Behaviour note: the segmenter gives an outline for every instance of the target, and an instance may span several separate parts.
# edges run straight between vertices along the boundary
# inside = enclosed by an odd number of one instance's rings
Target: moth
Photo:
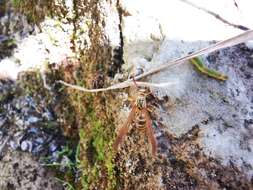
[[[147,101],[146,99],[148,94],[149,94],[146,89],[140,89],[139,88],[137,97],[131,102],[131,111],[128,117],[126,122],[120,129],[113,145],[114,150],[117,151],[119,146],[124,140],[129,130],[131,125],[140,131],[146,133],[147,136],[152,148],[152,155],[155,156],[157,151],[157,144],[152,126],[152,121],[149,114],[150,110],[147,105]]]

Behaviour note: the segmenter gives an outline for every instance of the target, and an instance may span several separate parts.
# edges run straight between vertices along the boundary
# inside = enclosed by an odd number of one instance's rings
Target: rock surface
[[[55,180],[54,173],[50,172],[38,164],[38,161],[33,158],[30,154],[21,152],[13,151],[9,151],[1,158],[0,167],[1,172],[0,189],[3,190],[13,190],[17,189],[24,190],[30,189],[31,190],[42,190],[46,189],[51,190],[63,190],[62,184]]]
[[[0,189],[64,189],[55,178],[54,173],[49,171],[46,167],[41,165],[45,163],[61,162],[58,152],[62,150],[66,144],[66,140],[63,136],[58,123],[55,117],[55,114],[48,103],[46,97],[42,97],[41,94],[36,94],[36,93],[29,95],[25,89],[24,80],[19,79],[19,80],[15,82],[8,80],[7,81],[1,80],[0,85],[1,96],[0,103],[1,108],[0,113],[0,174],[1,178],[0,183]]]
[[[154,189],[171,189],[178,188],[201,189],[210,187],[216,189],[228,188],[233,189],[250,189],[253,171],[252,155],[252,131],[253,107],[252,98],[253,94],[252,87],[252,76],[253,71],[251,66],[253,51],[243,44],[225,49],[202,57],[206,65],[228,75],[229,79],[225,82],[216,81],[199,73],[188,63],[166,70],[152,76],[148,77],[148,81],[157,83],[168,82],[176,82],[175,85],[163,88],[152,88],[153,93],[160,102],[158,107],[154,113],[153,126],[159,143],[158,147],[159,153],[164,159],[147,159],[146,150],[139,147],[144,145],[138,142],[132,132],[119,156],[120,168],[127,173],[123,178],[127,178],[125,186],[135,188],[139,185],[141,189],[147,188]],[[239,29],[224,24],[218,19],[214,19],[204,12],[194,11],[195,15],[189,15],[195,8],[186,4],[181,1],[148,3],[140,2],[136,4],[130,1],[123,3],[125,9],[129,11],[130,16],[123,18],[123,24],[125,69],[137,71],[141,70],[145,72],[164,63],[205,47],[213,43],[209,39],[214,40],[237,33]],[[236,15],[240,18],[240,14],[226,1],[217,3],[228,8],[228,12],[222,12],[223,16],[238,24],[235,19]],[[175,175],[178,168],[183,169],[186,176],[194,178],[188,181],[186,185],[178,183],[186,181],[181,175],[181,181],[177,182]],[[227,181],[228,185],[219,181],[218,175],[228,175],[231,180]],[[192,130],[197,126],[196,138],[183,142],[188,134],[192,139]],[[173,16],[180,10],[184,11],[184,19]],[[205,24],[219,32],[205,31]],[[171,166],[176,163],[171,160],[173,156],[182,164]],[[202,32],[196,37],[192,31],[194,27],[196,32]],[[210,161],[204,161],[208,158],[216,160],[215,164]],[[161,166],[164,161],[165,156],[168,165]],[[216,177],[211,177],[209,172],[215,172]],[[235,16],[230,18],[229,9]],[[170,175],[169,167],[173,167],[173,171]],[[233,180],[238,181],[239,185],[233,184]],[[194,26],[189,28],[189,20]],[[210,165],[217,165],[211,170]],[[204,5],[211,10],[212,6]],[[180,23],[180,25],[173,24],[175,22]],[[168,185],[175,183],[174,187]],[[244,14],[250,14],[246,10]],[[165,179],[165,173],[169,176]],[[235,179],[237,175],[242,177]],[[133,181],[139,182],[134,185]],[[196,27],[201,24],[201,28]],[[171,18],[175,20],[170,22]],[[139,166],[143,168],[138,170]]]
[[[157,83],[166,82],[174,82],[171,86],[163,88],[151,88],[152,95],[147,104],[156,107],[151,116],[158,145],[158,157],[152,157],[147,139],[133,127],[113,160],[111,147],[114,127],[119,128],[123,125],[131,109],[130,105],[120,102],[135,93],[131,89],[98,94],[86,94],[69,89],[67,94],[54,80],[60,78],[76,84],[86,85],[91,88],[99,88],[112,82],[124,80],[132,73],[147,71],[166,62],[207,46],[218,40],[240,33],[241,29],[250,28],[252,20],[248,19],[252,13],[247,8],[243,2],[229,1],[224,0],[208,4],[198,0],[192,2],[216,12],[236,25],[245,26],[240,28],[223,22],[206,12],[184,1],[141,1],[101,1],[99,5],[94,1],[67,1],[64,5],[55,7],[61,8],[61,19],[41,17],[39,27],[31,26],[22,14],[5,11],[9,4],[0,7],[0,31],[0,77],[1,81],[0,86],[0,189],[63,189],[54,178],[54,174],[41,166],[38,159],[48,155],[51,163],[65,163],[67,168],[70,161],[67,157],[60,158],[58,153],[64,149],[65,139],[58,127],[62,122],[68,130],[77,129],[81,140],[80,158],[76,157],[81,167],[77,169],[76,176],[72,176],[75,180],[77,188],[81,189],[80,183],[88,189],[105,189],[108,185],[120,189],[252,189],[253,164],[252,160],[253,110],[253,67],[252,50],[243,44],[225,49],[202,57],[206,65],[228,75],[229,79],[224,82],[214,80],[198,72],[188,63],[169,69],[148,77],[146,81]],[[58,63],[63,63],[64,71],[53,79],[47,77],[46,66],[58,68]],[[35,68],[37,72],[32,73],[25,71]],[[60,112],[59,107],[63,108],[65,112]]]
[[[41,74],[43,67],[41,71],[27,72],[28,68],[40,68],[45,64],[47,57],[45,44],[41,43],[46,35],[38,34],[38,27],[28,23],[27,17],[15,10],[10,1],[1,1],[0,6],[0,103],[0,177],[1,175],[0,186],[0,190],[23,189],[64,189],[63,185],[55,178],[55,172],[50,171],[47,167],[43,166],[47,157],[47,163],[61,162],[58,152],[64,148],[66,141],[59,127],[59,123],[52,107],[54,97],[50,98],[53,92],[45,88]],[[25,70],[27,73],[20,73]],[[33,54],[31,50],[34,50]]]

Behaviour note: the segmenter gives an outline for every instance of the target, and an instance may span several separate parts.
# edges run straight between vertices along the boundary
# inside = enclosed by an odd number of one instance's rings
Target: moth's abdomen
[[[144,115],[145,114],[140,114],[136,116],[136,121],[135,125],[136,123],[136,128],[140,131],[144,132],[146,128],[146,119]]]

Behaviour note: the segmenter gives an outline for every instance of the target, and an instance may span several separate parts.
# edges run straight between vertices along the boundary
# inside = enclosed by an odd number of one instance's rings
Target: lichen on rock
[[[28,2],[21,0],[14,0],[15,10],[5,1],[4,5],[11,10],[10,17],[0,13],[0,28],[0,43],[0,52],[4,52],[0,58],[1,74],[7,74],[0,83],[0,150],[2,161],[0,165],[4,171],[9,170],[11,178],[4,178],[1,185],[3,189],[32,187],[39,189],[38,185],[44,184],[44,176],[50,176],[49,189],[57,183],[54,176],[58,177],[62,184],[69,188],[82,189],[249,189],[253,186],[251,181],[252,171],[252,140],[251,136],[252,128],[252,51],[243,45],[225,49],[202,57],[209,67],[225,73],[230,77],[226,82],[216,81],[195,71],[191,65],[186,63],[145,78],[145,81],[158,83],[171,81],[176,85],[162,88],[151,88],[152,98],[147,100],[154,103],[154,108],[150,113],[158,145],[157,157],[152,156],[147,137],[135,129],[134,120],[130,125],[130,130],[117,153],[111,148],[118,130],[123,126],[132,107],[127,103],[127,98],[134,94],[132,88],[89,94],[60,85],[59,80],[91,89],[105,87],[128,78],[129,76],[157,67],[167,61],[212,44],[214,41],[190,41],[171,38],[174,34],[169,31],[163,16],[159,13],[157,18],[146,16],[157,12],[144,10],[133,11],[130,4],[118,0],[108,1],[85,0],[61,1],[40,1]],[[22,163],[31,162],[30,168],[36,169],[39,176],[35,183],[31,178],[32,170],[20,167],[14,162],[15,158],[20,159]],[[135,9],[147,7],[139,0]],[[40,163],[27,154],[29,153],[40,158]],[[51,166],[57,174],[53,175],[49,170]],[[17,174],[19,172],[27,174],[27,178]],[[161,7],[162,3],[156,5],[164,11],[165,7]],[[8,20],[14,25],[6,24]],[[45,168],[40,167],[41,162]],[[171,7],[175,6],[171,1]],[[0,12],[4,7],[0,6]],[[18,181],[14,178],[16,174]]]

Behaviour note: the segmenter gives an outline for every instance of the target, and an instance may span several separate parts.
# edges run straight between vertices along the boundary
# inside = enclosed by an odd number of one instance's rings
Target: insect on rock
[[[145,132],[151,145],[152,149],[152,153],[155,157],[157,150],[157,144],[156,140],[154,136],[154,132],[152,126],[152,121],[149,114],[150,110],[148,107],[147,102],[147,96],[151,93],[145,88],[139,88],[137,94],[136,99],[135,97],[133,101],[131,101],[131,111],[129,115],[125,124],[121,127],[119,131],[116,139],[113,145],[114,150],[118,151],[117,150],[120,145],[124,140],[129,130],[131,125],[141,132]]]

